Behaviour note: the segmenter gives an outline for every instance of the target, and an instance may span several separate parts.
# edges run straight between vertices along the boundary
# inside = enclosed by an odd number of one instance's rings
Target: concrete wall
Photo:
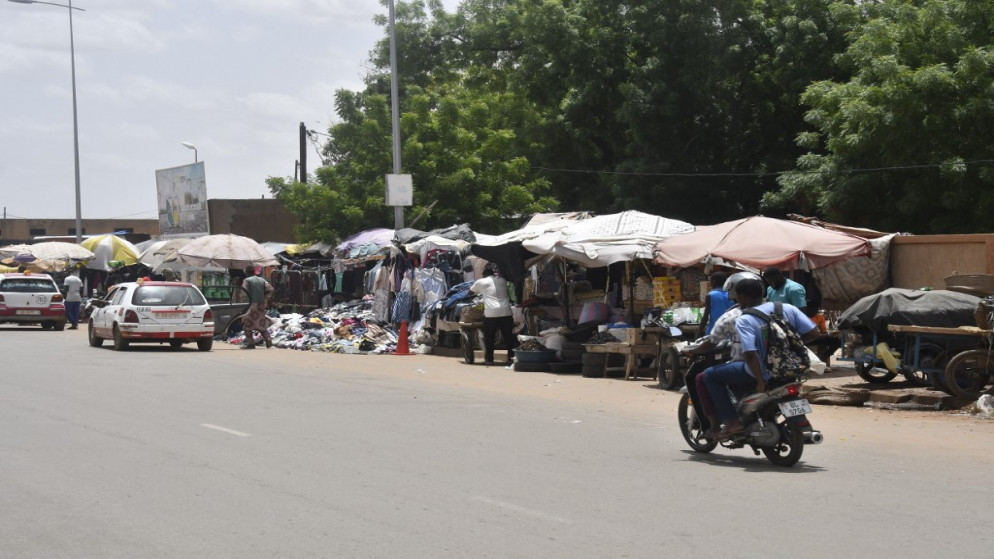
[[[37,236],[75,236],[76,219],[35,219],[9,218],[0,220],[0,244],[11,244],[28,241]],[[131,229],[136,237],[142,237],[146,239],[159,235],[160,231],[158,219],[82,219],[83,234],[100,234]]]
[[[964,235],[940,235],[896,236],[891,244],[890,264],[892,285],[896,287],[915,289],[928,286],[937,289],[946,288],[944,278],[955,273],[964,274],[994,274],[994,234],[966,234]]]
[[[208,211],[211,234],[233,234],[248,237],[260,242],[294,242],[293,229],[300,222],[277,199],[209,199],[208,204]]]

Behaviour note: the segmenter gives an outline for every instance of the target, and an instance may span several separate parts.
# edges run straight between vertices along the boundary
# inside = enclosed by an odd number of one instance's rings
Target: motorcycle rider
[[[743,306],[734,304],[719,316],[705,341],[695,347],[681,349],[683,355],[695,355],[706,354],[720,348],[728,348],[730,355],[729,362],[744,361],[740,342],[736,333],[736,319],[741,315]],[[704,383],[705,370],[695,375],[695,381],[687,384],[687,389],[698,413],[705,431],[702,436],[706,438],[713,438],[721,430],[714,404]],[[735,288],[739,281],[746,279],[761,281],[757,274],[750,272],[738,272],[728,277],[721,288],[728,294],[728,298],[734,303],[738,302],[738,294]]]
[[[747,314],[743,314],[736,319],[736,330],[743,354],[743,360],[713,367],[705,371],[703,381],[715,406],[718,418],[724,425],[715,435],[716,439],[723,440],[742,432],[745,428],[730,399],[728,387],[750,390],[754,392],[765,392],[769,374],[763,365],[766,355],[764,334],[767,324],[763,319]],[[763,303],[764,287],[762,282],[752,279],[744,279],[735,285],[738,304],[744,309],[754,307],[767,315],[775,313],[775,302]],[[819,331],[812,321],[794,305],[782,303],[783,318],[807,343],[818,337]]]

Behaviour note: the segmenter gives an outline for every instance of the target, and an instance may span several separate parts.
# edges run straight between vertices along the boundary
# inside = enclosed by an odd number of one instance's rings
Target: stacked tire
[[[583,370],[583,357],[586,353],[582,342],[564,341],[559,354],[560,362],[551,364],[550,368],[554,373],[563,374],[580,374]]]
[[[601,377],[604,375],[604,371],[605,361],[608,355],[605,353],[594,353],[584,352],[582,356],[582,376],[590,378]]]
[[[624,366],[626,356],[621,354],[594,353],[584,352],[582,359],[582,376],[590,378],[600,378],[605,376],[605,362],[607,367],[620,367]]]

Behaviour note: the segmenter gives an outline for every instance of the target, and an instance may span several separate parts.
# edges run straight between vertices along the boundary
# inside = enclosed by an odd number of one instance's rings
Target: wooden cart
[[[665,378],[668,384],[672,378],[680,378],[680,358],[674,346],[681,338],[670,337],[669,328],[653,327],[627,329],[625,341],[605,344],[583,344],[588,353],[620,354],[625,356],[625,366],[615,367],[609,365],[609,360],[605,360],[603,376],[613,371],[623,371],[625,380],[641,378],[659,379],[662,384]],[[639,367],[638,361],[640,356],[650,356],[654,357],[650,367]]]

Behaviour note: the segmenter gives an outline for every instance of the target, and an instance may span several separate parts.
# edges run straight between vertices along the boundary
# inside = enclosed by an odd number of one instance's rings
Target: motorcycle
[[[703,434],[709,427],[708,422],[694,402],[696,392],[695,377],[715,360],[713,356],[705,355],[697,357],[687,372],[678,407],[678,420],[682,435],[691,448],[698,453],[710,453],[719,445],[729,449],[739,449],[749,445],[756,455],[764,454],[772,464],[789,468],[800,460],[805,444],[819,444],[824,440],[821,432],[814,429],[806,415],[812,412],[809,402],[800,396],[803,379],[797,378],[784,382],[769,384],[767,392],[755,393],[736,393],[730,390],[736,410],[745,427],[743,432],[723,441],[704,439]]]

